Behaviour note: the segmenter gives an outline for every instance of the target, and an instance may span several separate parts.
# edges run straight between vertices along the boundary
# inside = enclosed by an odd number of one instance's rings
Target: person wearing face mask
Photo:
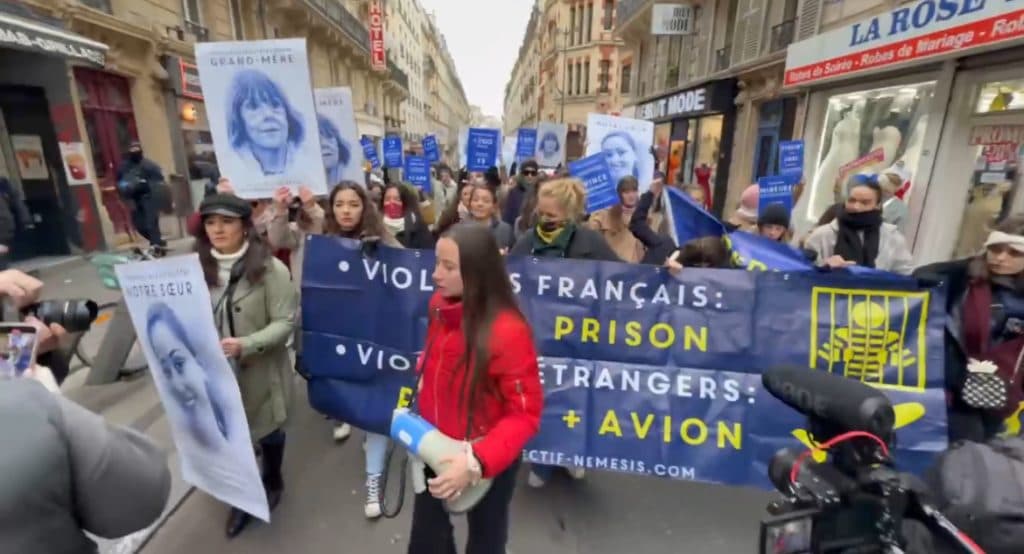
[[[1014,412],[1024,398],[1024,371],[1018,370],[1024,350],[1024,217],[1016,214],[997,225],[987,238],[982,252],[970,258],[924,266],[913,273],[923,285],[946,285],[946,312],[948,316],[944,339],[944,365],[946,374],[948,427],[950,443],[965,440],[983,442],[994,437],[1001,429],[1003,421]],[[1006,390],[1005,401],[992,403],[974,391],[976,375],[982,365],[995,366],[995,377],[1003,382]]]
[[[609,246],[602,235],[595,230],[579,224],[582,218],[586,200],[585,189],[579,180],[570,178],[552,180],[546,183],[539,189],[536,209],[537,223],[532,230],[519,239],[509,254],[516,255],[609,261],[622,261]]]
[[[587,223],[589,227],[601,233],[614,252],[624,261],[631,263],[638,263],[642,260],[646,250],[643,245],[629,230],[629,224],[636,209],[640,197],[638,181],[633,176],[628,176],[621,179],[616,187],[620,204],[593,213]]]
[[[258,444],[262,453],[262,477],[270,508],[274,510],[280,501],[284,487],[282,469],[285,446],[284,424],[287,420],[291,393],[292,364],[288,344],[294,330],[298,295],[288,270],[282,262],[271,255],[270,248],[254,230],[251,204],[233,195],[219,194],[205,198],[200,206],[202,224],[195,245],[210,293],[223,351],[236,370],[240,392],[253,442]],[[227,537],[233,538],[242,532],[252,520],[250,515],[236,508],[231,508],[225,530]]]
[[[427,226],[419,212],[417,199],[411,187],[392,183],[385,187],[382,199],[383,224],[387,229],[403,247],[413,249],[431,249],[434,245],[434,239]]]
[[[117,173],[118,189],[122,196],[132,204],[132,223],[136,230],[152,245],[162,250],[167,246],[161,235],[159,224],[159,206],[157,194],[164,181],[161,168],[154,162],[145,158],[141,144],[133,141]]]
[[[882,216],[882,191],[876,182],[853,180],[846,201],[834,221],[813,231],[805,243],[805,248],[813,251],[819,263],[835,269],[856,265],[903,274],[910,274],[912,269],[912,257],[904,237],[894,225],[884,222]]]
[[[534,160],[526,160],[519,167],[519,175],[514,186],[510,188],[504,202],[502,213],[502,220],[511,225],[515,225],[515,221],[520,215],[524,199],[530,194],[532,189],[536,187],[539,174],[539,164]]]
[[[515,243],[515,237],[511,226],[499,219],[498,207],[495,189],[487,185],[473,186],[470,197],[470,219],[459,225],[481,225],[491,230],[498,245],[503,254],[508,252]]]

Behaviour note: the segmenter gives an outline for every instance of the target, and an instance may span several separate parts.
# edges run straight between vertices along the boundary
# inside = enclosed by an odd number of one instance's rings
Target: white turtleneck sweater
[[[213,290],[215,298],[214,299],[215,303],[219,301],[219,297],[227,286],[230,278],[230,273],[235,263],[245,255],[248,249],[249,245],[247,240],[237,252],[230,254],[222,254],[215,249],[211,249],[212,256],[217,260],[218,266],[218,278],[220,285]]]

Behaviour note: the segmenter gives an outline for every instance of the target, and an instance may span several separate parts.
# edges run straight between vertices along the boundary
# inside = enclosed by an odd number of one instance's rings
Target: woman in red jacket
[[[453,530],[442,500],[457,498],[465,488],[482,478],[494,480],[489,491],[468,514],[467,554],[504,554],[508,535],[509,510],[522,448],[538,432],[543,396],[532,331],[518,307],[498,244],[487,228],[458,225],[441,237],[436,246],[436,267],[433,275],[436,291],[430,302],[430,322],[423,356],[420,363],[421,378],[418,404],[420,414],[447,436],[467,441],[467,451],[451,457],[439,476],[427,470],[429,490],[416,496],[408,554],[456,554]]]

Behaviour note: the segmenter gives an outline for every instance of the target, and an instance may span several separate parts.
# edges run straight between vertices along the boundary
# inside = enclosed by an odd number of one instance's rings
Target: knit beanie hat
[[[785,205],[779,202],[774,202],[764,207],[758,218],[758,226],[771,225],[777,225],[789,228],[790,224],[790,214]]]

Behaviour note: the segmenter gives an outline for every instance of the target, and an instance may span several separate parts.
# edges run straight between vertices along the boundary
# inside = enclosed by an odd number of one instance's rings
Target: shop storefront
[[[704,188],[707,200],[715,213],[721,214],[729,178],[735,110],[736,81],[732,79],[712,82],[701,86],[681,91],[637,105],[635,117],[655,122],[655,141],[659,162],[658,170],[665,174],[667,182],[675,184],[697,184]]]
[[[1024,54],[1014,53],[1024,34],[1024,6],[1006,2],[950,2],[960,8],[939,19],[932,0],[921,0],[789,46],[784,84],[792,90],[803,89],[810,92],[804,124],[806,189],[795,210],[794,222],[801,231],[810,227],[827,207],[843,198],[850,177],[858,173],[887,173],[900,176],[904,185],[897,193],[910,209],[902,228],[914,247],[915,261],[920,264],[975,252],[993,223],[1024,207],[1024,195],[1016,195],[1016,163],[1021,143],[1016,128],[1024,123]]]
[[[92,174],[78,130],[73,97],[68,77],[69,63],[95,67],[104,65],[107,49],[106,45],[64,30],[59,21],[40,16],[23,8],[16,14],[5,11],[20,7],[5,5],[0,13],[0,175],[6,178],[10,188],[2,193],[10,200],[19,197],[24,199],[28,214],[14,208],[1,216],[16,221],[17,229],[9,246],[12,259],[18,260],[43,256],[66,255],[79,248],[88,250],[102,248],[104,244],[92,183]]]

